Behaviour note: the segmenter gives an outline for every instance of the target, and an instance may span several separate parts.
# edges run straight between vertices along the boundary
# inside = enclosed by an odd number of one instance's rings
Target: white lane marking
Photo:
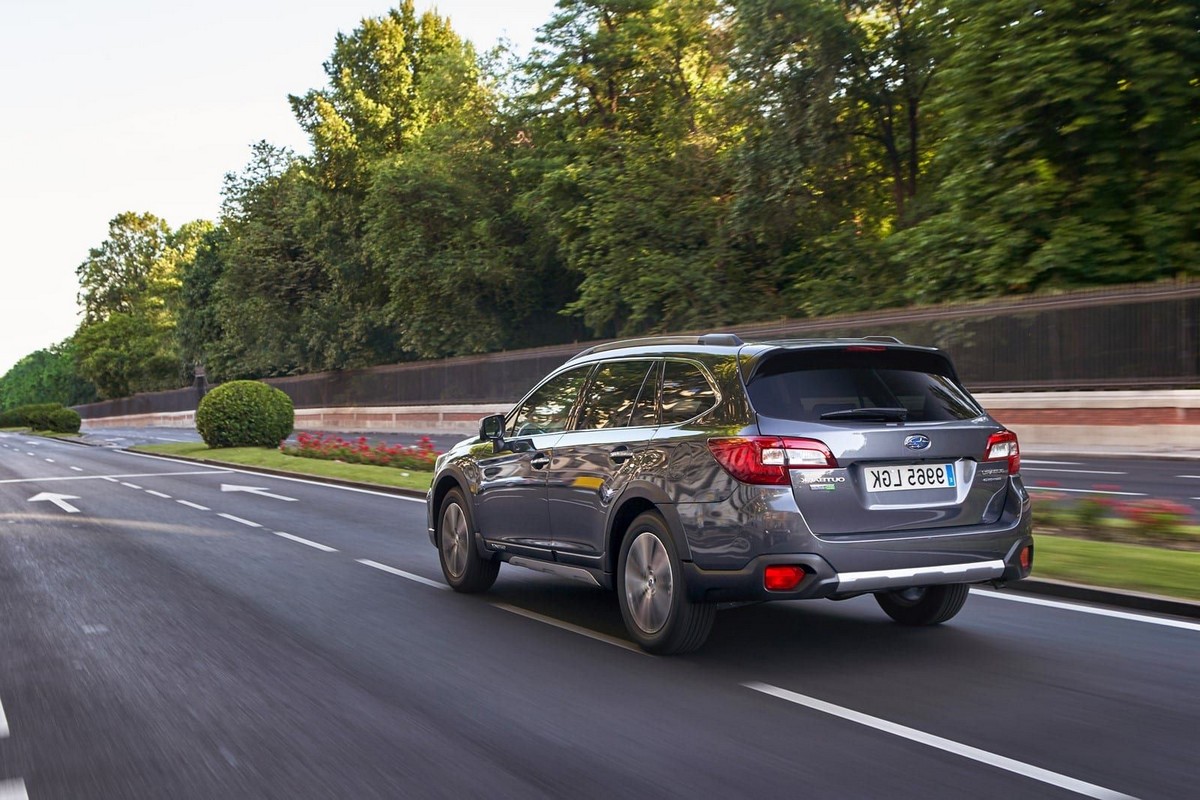
[[[248,520],[230,514],[220,513],[217,515],[229,520],[234,521],[247,526],[261,529],[262,525],[256,522]]]
[[[1127,475],[1127,472],[1117,471],[1089,470],[1062,469],[1038,467],[1026,467],[1022,464],[1022,471],[1071,474],[1092,475]]]
[[[357,559],[358,563],[428,586],[441,590],[448,590],[452,588],[445,584],[386,565],[373,561],[365,559]]]
[[[0,800],[29,800],[24,782],[19,778],[14,780],[0,781]]]
[[[1178,475],[1177,478],[1192,479],[1200,479],[1200,475]]]
[[[40,442],[34,441],[26,441],[25,444],[29,446],[40,446],[41,444]]]
[[[1032,491],[1042,491],[1093,494],[1122,496],[1143,497],[1148,496],[1144,493],[1129,492],[1087,489],[1077,489],[1058,487],[1027,486],[1026,489]]]
[[[76,466],[70,466],[69,468],[74,471],[80,472],[84,471],[80,468]]]
[[[274,534],[289,540],[326,552],[338,552],[335,548],[281,531],[273,531]]]
[[[1056,465],[1063,466],[1072,466],[1081,465],[1082,462],[1073,462],[1044,460],[1038,460],[1027,458],[1023,456],[1021,460],[1022,464]]]
[[[196,503],[185,500],[181,500],[177,499],[176,502],[180,504],[197,510],[204,511],[210,511],[210,508]]]
[[[122,478],[168,477],[197,475],[224,474],[230,471],[217,468],[179,472],[118,474],[104,476],[98,475],[70,476],[63,476],[40,478],[8,479],[0,480],[0,484],[35,483],[49,481],[76,481],[102,479],[112,482],[117,482]]]
[[[977,748],[906,726],[764,683],[751,682],[742,684],[748,689],[908,740],[1020,775],[1088,797],[1109,800],[1133,800],[1132,796]]]
[[[70,514],[79,513],[80,510],[67,501],[80,499],[79,497],[52,493],[42,492],[28,499],[28,502],[42,502],[47,501],[52,503],[65,512]]]
[[[82,625],[81,628],[84,633],[88,635],[98,635],[108,633],[109,630],[107,626],[103,625]]]
[[[154,490],[146,489],[146,493],[160,498],[167,499],[171,499],[171,496]]]
[[[5,738],[10,735],[10,731],[2,702],[0,702],[0,738]]]
[[[633,643],[603,634],[595,631],[521,608],[502,603],[491,603],[494,607],[522,617],[536,621],[601,642],[644,655],[651,655]]]
[[[56,463],[54,459],[47,458],[43,459],[48,463]]]
[[[1060,601],[1037,598],[1011,593],[972,588],[970,593],[991,598],[1066,610],[1119,619],[1195,631],[1200,631],[1200,623],[1196,623],[1173,619],[1113,610],[1099,607],[1081,605]]]
[[[120,485],[137,490],[140,490],[144,487],[131,483],[122,481]]]
[[[36,457],[36,454],[32,452],[27,452],[27,455],[32,457]]]
[[[220,492],[234,492],[249,493],[265,497],[291,502],[297,502],[296,498],[271,493],[265,487],[254,487],[238,485],[221,484]]]
[[[425,498],[412,497],[385,492],[335,484],[300,478],[275,475],[265,476],[264,474],[235,468],[214,465],[213,469],[248,475],[261,479],[281,480],[339,490],[384,497],[397,500],[420,503],[425,504]],[[121,451],[128,455],[184,465],[191,463],[155,455],[130,451]]]

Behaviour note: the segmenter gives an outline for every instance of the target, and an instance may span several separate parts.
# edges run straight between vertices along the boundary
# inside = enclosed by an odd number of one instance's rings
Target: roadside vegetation
[[[616,335],[715,327],[741,322],[1192,276],[1200,265],[1200,143],[1195,66],[1200,60],[1196,3],[1190,0],[1096,4],[1085,0],[899,1],[777,0],[562,0],[545,23],[532,53],[480,52],[456,33],[452,20],[402,3],[331,40],[326,83],[288,98],[297,122],[311,139],[311,153],[300,155],[263,141],[253,145],[247,165],[227,175],[220,219],[172,224],[146,211],[121,211],[77,268],[83,320],[71,339],[28,356],[0,380],[0,408],[45,400],[71,404],[187,385],[198,363],[213,383],[366,366]]]

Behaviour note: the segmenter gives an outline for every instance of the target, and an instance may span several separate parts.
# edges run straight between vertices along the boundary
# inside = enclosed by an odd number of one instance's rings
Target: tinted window
[[[716,393],[699,367],[689,362],[667,361],[664,365],[661,395],[661,424],[668,425],[685,422],[712,408],[716,402]]]
[[[898,352],[861,352],[833,350],[779,354],[763,365],[748,387],[751,402],[758,413],[778,419],[817,421],[825,413],[861,408],[906,408],[909,422],[939,421],[975,418],[984,412],[954,380],[949,362],[937,354]]]
[[[543,384],[524,402],[509,426],[508,435],[516,437],[563,431],[567,427],[571,409],[577,398],[583,383],[591,369],[590,365],[562,373]]]
[[[596,371],[586,391],[576,427],[580,429],[599,429],[625,427],[629,426],[632,412],[652,363],[651,361],[620,361],[601,365]]]

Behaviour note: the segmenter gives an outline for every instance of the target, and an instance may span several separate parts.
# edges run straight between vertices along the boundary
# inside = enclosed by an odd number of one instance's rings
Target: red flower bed
[[[326,436],[321,434],[301,433],[297,436],[297,444],[283,443],[280,447],[281,452],[288,455],[353,463],[392,467],[420,471],[431,471],[439,454],[428,437],[421,437],[416,445],[408,446],[399,444],[391,445],[381,442],[371,445],[365,436],[350,441],[334,436]]]

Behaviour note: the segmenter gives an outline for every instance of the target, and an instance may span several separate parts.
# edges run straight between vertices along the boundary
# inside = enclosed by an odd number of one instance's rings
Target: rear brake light
[[[829,448],[820,441],[807,439],[753,436],[755,437],[715,438],[707,440],[709,447],[719,464],[732,476],[742,482],[759,485],[789,485],[788,470],[809,468],[828,469],[837,467],[837,462]]]
[[[1006,430],[991,435],[988,440],[984,458],[985,461],[1008,460],[1008,473],[1013,476],[1020,472],[1020,461],[1019,444],[1016,434]]]
[[[845,348],[845,352],[884,352],[887,348],[883,346],[873,345],[852,345]]]
[[[796,588],[805,577],[806,572],[804,567],[795,565],[768,565],[764,571],[764,586],[767,590],[776,591],[788,591]]]

